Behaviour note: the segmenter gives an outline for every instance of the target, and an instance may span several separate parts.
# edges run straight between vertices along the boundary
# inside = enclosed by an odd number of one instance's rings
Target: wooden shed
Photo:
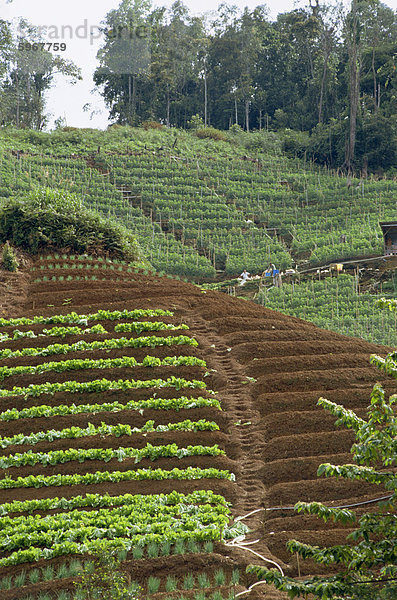
[[[387,222],[381,222],[379,223],[382,229],[384,237],[385,248],[384,253],[386,255],[397,255],[397,221],[391,221]]]

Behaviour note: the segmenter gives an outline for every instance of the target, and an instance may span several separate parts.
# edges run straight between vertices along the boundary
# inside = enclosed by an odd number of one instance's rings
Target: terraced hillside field
[[[339,505],[377,497],[373,487],[316,478],[317,465],[325,461],[348,462],[352,435],[334,428],[333,421],[315,406],[320,395],[363,413],[371,390],[380,373],[369,365],[370,352],[387,353],[385,348],[317,328],[311,324],[214,292],[205,292],[190,284],[139,272],[122,263],[59,254],[37,257],[8,288],[19,286],[18,305],[13,307],[4,298],[0,323],[0,469],[0,584],[4,600],[19,599],[47,591],[53,599],[61,589],[70,594],[77,558],[84,561],[89,549],[122,547],[127,551],[122,568],[142,586],[146,597],[193,597],[200,588],[209,599],[217,590],[225,599],[253,582],[244,573],[246,564],[259,560],[242,548],[230,546],[234,517],[268,507],[244,521],[251,529],[246,539],[260,539],[254,549],[289,573],[297,574],[296,560],[285,551],[285,542],[291,537],[321,545],[343,540],[347,530],[325,528],[317,519],[295,515],[289,508],[298,500],[318,500]],[[302,574],[315,572],[310,563],[298,565]],[[268,588],[263,598],[283,597]],[[383,381],[388,393],[393,391],[392,379]]]
[[[199,140],[194,134],[180,130],[149,131],[127,127],[105,132],[57,132],[45,134],[7,138],[7,132],[0,134],[0,204],[13,196],[25,195],[39,185],[76,193],[87,206],[108,217],[115,217],[133,232],[151,263],[157,270],[197,280],[236,276],[245,268],[252,273],[262,273],[270,261],[282,269],[295,265],[321,265],[354,257],[379,256],[384,250],[379,221],[395,219],[397,183],[391,179],[348,179],[300,160],[290,159],[270,144],[267,135],[263,133],[264,146],[245,148],[232,137],[227,141]]]

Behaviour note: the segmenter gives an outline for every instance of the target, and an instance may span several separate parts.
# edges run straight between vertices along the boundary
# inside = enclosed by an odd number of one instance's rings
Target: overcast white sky
[[[92,93],[94,86],[92,74],[96,66],[96,53],[101,40],[91,43],[91,39],[77,39],[74,33],[74,39],[65,39],[67,49],[63,56],[74,61],[82,70],[83,80],[73,86],[60,78],[48,94],[47,108],[52,115],[51,126],[57,117],[65,117],[68,126],[105,128],[108,123],[108,112],[98,92]],[[14,0],[10,5],[4,0],[0,0],[0,17],[9,20],[19,17],[23,17],[36,26],[71,25],[74,31],[80,26],[79,35],[84,36],[86,22],[88,33],[91,26],[95,32],[96,28],[110,10],[119,6],[121,0],[68,0],[61,2],[54,0]],[[307,2],[296,0],[235,0],[227,3],[243,8],[247,6],[251,9],[261,4],[267,4],[271,18],[276,18],[277,14],[305,5]],[[215,9],[220,2],[208,0],[183,0],[193,13],[201,13]],[[83,105],[89,102],[98,113],[90,120],[90,113],[83,112]],[[156,6],[171,6],[174,0],[153,0]],[[397,0],[385,0],[385,4],[397,11]]]

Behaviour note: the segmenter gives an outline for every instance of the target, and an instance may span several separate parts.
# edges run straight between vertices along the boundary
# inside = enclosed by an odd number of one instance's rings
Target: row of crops
[[[110,163],[115,179],[130,187],[143,206],[149,206],[158,222],[164,222],[186,242],[200,249],[211,249],[220,260],[225,260],[225,272],[235,274],[245,267],[254,272],[260,271],[269,259],[283,268],[291,265],[289,250],[295,255],[308,253],[313,264],[337,258],[382,252],[382,237],[378,225],[379,220],[395,216],[397,183],[390,181],[366,181],[352,180],[348,189],[345,178],[304,168],[299,161],[282,161],[278,158],[260,156],[258,162],[221,158],[209,160],[178,160],[165,156],[141,156],[131,157],[112,157]],[[290,248],[283,245],[283,236],[291,237]]]
[[[393,346],[397,346],[397,328],[396,315],[388,311],[381,311],[376,304],[377,296],[369,293],[359,293],[357,278],[346,274],[341,275],[319,281],[314,279],[299,283],[284,284],[282,288],[263,289],[259,292],[258,301],[269,308],[313,322],[320,327],[336,331],[343,334],[362,338],[372,342]]]
[[[214,542],[234,534],[229,528],[230,505],[223,496],[211,490],[212,481],[234,481],[234,474],[218,461],[227,455],[217,443],[200,444],[200,434],[216,435],[220,428],[215,420],[182,418],[166,422],[164,414],[203,408],[220,412],[220,402],[203,381],[207,369],[205,361],[188,353],[197,347],[197,341],[189,335],[187,325],[174,322],[172,311],[139,309],[134,310],[100,310],[87,314],[70,313],[0,319],[0,395],[2,399],[0,449],[0,567],[4,568],[45,559],[112,550],[143,554],[150,545],[168,544],[169,553],[175,545]],[[120,493],[120,485],[144,482],[170,482],[169,491],[160,493]],[[170,348],[176,355],[163,357],[147,355],[139,362],[133,355],[135,349],[155,351],[159,347]],[[179,445],[177,436],[191,432],[192,444]],[[68,427],[56,427],[56,420],[66,416],[72,421]],[[187,481],[197,483],[188,492],[174,486]],[[178,377],[178,370],[188,368],[197,378]],[[145,410],[164,415],[161,420],[144,418]],[[18,422],[18,433],[8,433],[8,423]],[[124,356],[107,358],[100,355],[121,350]],[[134,398],[135,390],[148,390],[146,397]],[[88,357],[70,358],[74,352],[87,353]],[[90,422],[91,416],[100,415],[101,422]],[[138,368],[139,378],[124,377],[133,373]],[[191,464],[196,459],[207,459],[207,463]],[[161,389],[168,389],[167,397],[161,398]],[[156,377],[157,368],[167,377]],[[26,490],[23,499],[18,494],[21,489]],[[87,493],[81,493],[81,486],[87,486]],[[105,376],[97,378],[99,368]],[[173,436],[167,444],[163,438]],[[109,396],[113,390],[120,393]]]
[[[222,568],[218,568],[213,574],[206,571],[198,572],[190,570],[181,580],[172,575],[162,578],[150,576],[147,583],[146,596],[150,597],[160,592],[166,592],[165,600],[187,600],[191,595],[192,590],[197,589],[194,595],[195,600],[231,600],[235,598],[237,586],[240,580],[240,573],[238,569],[234,569],[230,574]],[[50,566],[40,569],[33,569],[28,574],[24,571],[13,578],[9,576],[0,579],[0,590],[8,590],[22,588],[27,585],[41,582],[49,582],[57,579],[61,580],[68,576],[77,579],[83,572],[91,574],[96,567],[93,561],[82,561],[74,559],[69,564],[63,563],[57,570]],[[66,590],[60,590],[55,597],[45,592],[40,593],[36,600],[86,600],[86,595],[78,590],[73,594]],[[128,588],[134,594],[129,597],[139,597],[142,593],[142,588],[138,582],[132,582]],[[149,557],[158,557],[160,550],[168,548],[158,548],[156,553],[156,545],[151,545]],[[184,547],[181,539],[182,544],[178,544],[177,554],[185,554],[190,549]],[[211,541],[204,544],[207,553],[212,546]],[[140,548],[135,548],[136,558],[141,558]],[[21,597],[21,600],[33,600],[33,595]],[[193,551],[197,551],[197,543]]]
[[[15,157],[4,153],[0,160],[0,199],[15,194],[23,194],[37,184],[64,188],[80,195],[86,204],[105,215],[119,219],[134,232],[150,261],[157,270],[193,278],[214,277],[216,268],[230,275],[237,275],[245,268],[254,273],[262,272],[270,261],[282,269],[291,266],[295,260],[308,259],[313,264],[351,257],[382,253],[383,239],[378,223],[395,217],[397,182],[389,180],[352,180],[346,186],[346,179],[297,161],[269,155],[257,155],[256,160],[245,160],[241,157],[197,155],[193,157],[181,151],[172,155],[147,151],[134,155],[110,155],[100,159],[101,169],[92,168],[81,158],[58,158],[44,155]],[[122,188],[129,191],[123,195]]]

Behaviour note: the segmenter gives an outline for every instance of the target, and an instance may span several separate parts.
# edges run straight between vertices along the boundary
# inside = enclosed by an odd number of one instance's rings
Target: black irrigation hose
[[[364,501],[357,503],[350,504],[338,506],[327,506],[327,508],[335,508],[339,509],[350,508],[356,507],[364,505],[378,502],[384,500],[391,499],[393,495],[389,495],[370,500]],[[260,510],[295,510],[294,506],[290,507],[275,507],[259,509]]]
[[[379,502],[379,501],[391,499],[394,495],[387,495],[389,496],[384,496],[369,500],[356,503],[337,506],[326,506],[326,508],[335,508],[339,509],[352,508]],[[286,506],[284,507],[271,507],[269,508],[265,507],[254,510],[245,515],[241,517],[237,517],[234,521],[240,521],[245,519],[261,511],[291,510],[295,510],[295,506]]]

